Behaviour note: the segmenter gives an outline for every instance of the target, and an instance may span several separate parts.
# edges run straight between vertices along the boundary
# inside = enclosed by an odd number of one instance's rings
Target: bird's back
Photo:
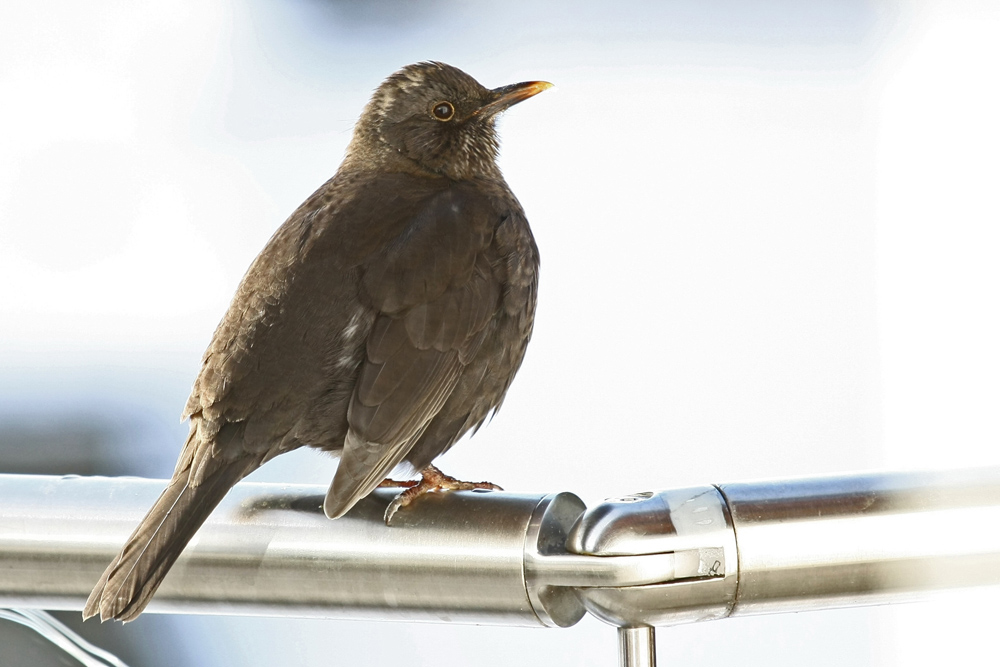
[[[415,351],[429,347],[461,347],[472,333],[483,336],[474,358],[460,360],[459,382],[421,446],[443,451],[499,403],[521,361],[532,327],[537,281],[538,254],[521,207],[503,181],[468,183],[405,173],[342,172],[318,190],[281,226],[248,270],[208,349],[184,415],[200,422],[204,440],[225,440],[212,444],[256,451],[308,445],[334,451],[341,449],[348,429],[347,411],[369,348],[376,346],[369,339],[377,319],[403,323],[407,338],[401,344]],[[404,385],[394,389],[398,396],[416,395],[420,391]],[[436,304],[440,322],[433,322]]]

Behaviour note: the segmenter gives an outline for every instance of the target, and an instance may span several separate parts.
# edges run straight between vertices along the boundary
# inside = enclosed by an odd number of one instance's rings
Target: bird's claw
[[[403,500],[403,494],[401,493],[394,498],[387,507],[385,511],[384,518],[385,523],[387,526],[391,525],[392,518],[398,510],[406,504]]]
[[[464,490],[479,490],[500,491],[504,490],[499,486],[489,482],[466,482],[444,474],[434,466],[429,466],[422,471],[422,476],[420,481],[411,485],[390,502],[385,511],[384,518],[386,525],[391,525],[391,520],[398,510],[410,504],[420,496],[430,493]],[[402,486],[406,483],[395,483]]]

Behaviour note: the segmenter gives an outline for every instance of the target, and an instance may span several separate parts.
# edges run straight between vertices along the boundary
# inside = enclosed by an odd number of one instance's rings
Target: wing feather
[[[329,516],[339,516],[380,482],[404,458],[455,389],[463,372],[482,344],[493,317],[500,307],[501,286],[484,254],[492,238],[493,222],[500,219],[481,197],[451,189],[430,201],[401,236],[387,247],[385,254],[368,266],[361,281],[363,292],[380,311],[367,342],[366,353],[348,411],[349,430],[341,460],[324,506]]]

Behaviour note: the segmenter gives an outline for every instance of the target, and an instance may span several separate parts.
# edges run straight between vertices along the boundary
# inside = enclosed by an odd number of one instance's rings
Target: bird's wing
[[[199,423],[193,472],[200,479],[209,460],[280,453],[279,443],[296,436],[302,419],[317,399],[343,393],[324,418],[327,441],[305,440],[311,444],[339,450],[348,429],[344,415],[366,339],[379,307],[392,308],[393,298],[373,275],[368,277],[369,294],[359,293],[362,270],[386,264],[391,272],[416,259],[411,254],[387,252],[394,242],[408,247],[403,236],[412,225],[426,222],[414,212],[433,213],[429,205],[448,183],[429,183],[412,175],[344,172],[334,177],[302,204],[275,233],[247,271],[204,356],[201,370],[182,416]],[[480,241],[475,233],[466,237],[466,255]],[[426,286],[435,296],[444,291],[433,280]],[[412,247],[413,252],[426,252],[426,247]]]
[[[401,233],[366,263],[361,281],[362,296],[379,313],[366,343],[365,356],[348,412],[349,429],[339,467],[323,506],[328,516],[340,516],[375,487],[402,460],[453,391],[464,368],[478,351],[501,300],[501,285],[486,255],[498,215],[485,197],[455,186],[430,198]]]

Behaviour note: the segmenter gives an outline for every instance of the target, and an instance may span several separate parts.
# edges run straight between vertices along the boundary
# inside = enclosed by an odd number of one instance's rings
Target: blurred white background
[[[490,87],[528,79],[552,80],[557,88],[513,109],[502,121],[502,170],[527,211],[543,256],[536,335],[500,416],[442,460],[445,471],[523,491],[575,491],[589,503],[628,491],[757,478],[880,469],[1000,465],[1000,318],[1000,198],[1000,7],[993,2],[732,1],[511,3],[384,0],[216,0],[168,4],[9,0],[0,6],[0,446],[0,470],[30,471],[31,456],[48,446],[72,473],[84,447],[108,470],[168,477],[187,427],[176,423],[205,346],[248,264],[283,218],[336,170],[361,107],[382,78],[409,62],[436,58],[461,67]],[[331,665],[340,664],[612,665],[615,660],[614,630],[588,618],[569,631],[148,615],[119,632],[137,657],[146,642],[162,653],[137,664]],[[925,665],[976,661],[993,648],[992,596],[974,590],[918,605],[750,618],[659,631],[659,654],[663,665]],[[255,478],[328,484],[335,461],[299,451],[268,464]]]

